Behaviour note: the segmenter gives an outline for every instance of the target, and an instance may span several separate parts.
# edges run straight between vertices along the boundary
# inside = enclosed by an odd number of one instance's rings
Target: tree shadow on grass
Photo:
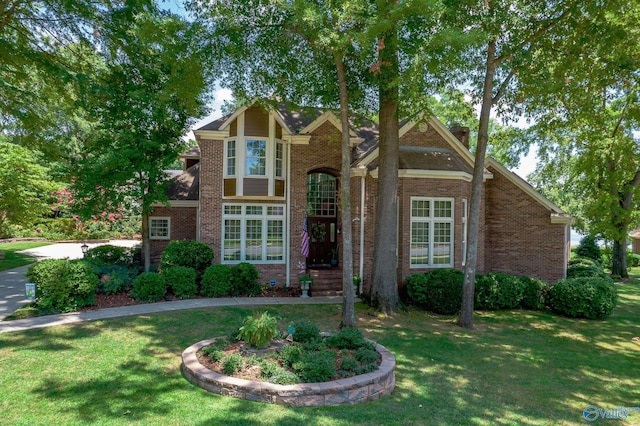
[[[184,386],[180,376],[168,375],[141,362],[131,361],[119,365],[108,378],[79,381],[72,378],[65,380],[59,380],[47,379],[34,393],[48,400],[57,400],[61,409],[72,414],[82,421],[93,423],[105,419],[121,419],[125,421],[138,421],[146,419],[154,415],[164,415],[170,412],[172,407],[163,402],[164,395]]]

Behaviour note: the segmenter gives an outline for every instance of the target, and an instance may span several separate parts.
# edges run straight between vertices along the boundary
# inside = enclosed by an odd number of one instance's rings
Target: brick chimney
[[[469,139],[470,131],[469,127],[465,127],[457,125],[453,125],[450,129],[450,131],[468,150],[469,146]]]

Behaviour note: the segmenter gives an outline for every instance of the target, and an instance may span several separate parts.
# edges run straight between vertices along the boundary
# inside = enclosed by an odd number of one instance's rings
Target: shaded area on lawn
[[[388,398],[361,405],[324,408],[292,409],[216,396],[190,384],[180,375],[180,354],[189,345],[205,338],[227,335],[240,325],[243,318],[256,310],[264,311],[265,307],[204,309],[122,318],[78,325],[0,335],[0,394],[6,395],[1,405],[7,422],[54,419],[58,422],[97,422],[117,425],[125,421],[165,424],[271,424],[574,424],[582,421],[582,409],[590,404],[605,408],[640,406],[640,370],[640,345],[630,339],[640,335],[640,285],[636,282],[619,287],[621,302],[607,321],[574,320],[543,312],[523,311],[480,312],[476,316],[477,330],[467,331],[454,326],[452,318],[414,310],[389,318],[380,317],[365,306],[358,305],[358,324],[365,334],[390,349],[397,356],[396,391]],[[301,318],[313,320],[324,330],[337,329],[342,307],[335,305],[305,306],[272,306],[265,308],[280,317],[279,328]],[[640,421],[640,413],[633,413],[628,421]]]

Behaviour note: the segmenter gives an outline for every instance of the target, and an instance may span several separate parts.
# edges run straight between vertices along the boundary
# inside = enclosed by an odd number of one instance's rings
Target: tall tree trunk
[[[474,295],[475,277],[477,266],[479,230],[480,226],[480,214],[482,202],[485,157],[488,138],[488,133],[490,113],[493,102],[493,81],[495,70],[495,40],[488,43],[486,70],[480,116],[472,182],[472,190],[469,209],[468,236],[466,263],[464,273],[462,307],[458,321],[459,325],[466,328],[473,328]]]
[[[626,238],[621,241],[617,241],[617,240],[613,242],[612,261],[612,275],[616,275],[624,278],[628,278],[628,274],[626,260]]]
[[[340,204],[342,236],[343,303],[341,327],[355,327],[355,310],[354,306],[355,296],[352,283],[353,271],[353,251],[351,215],[350,184],[351,157],[349,125],[349,104],[347,88],[345,67],[342,56],[334,51],[334,59],[338,77],[340,97],[340,107],[342,138],[340,197]]]
[[[397,283],[397,231],[398,223],[397,200],[399,152],[399,136],[398,105],[399,93],[398,84],[399,74],[397,29],[390,25],[390,29],[379,39],[379,142],[378,185],[374,237],[374,261],[371,294],[371,302],[383,313],[390,314],[399,309],[400,305]],[[387,12],[394,4],[386,0],[378,0],[378,14],[381,19],[388,19]]]
[[[144,271],[149,273],[150,269],[150,245],[149,232],[148,215],[144,214],[142,216],[142,237],[144,260]]]

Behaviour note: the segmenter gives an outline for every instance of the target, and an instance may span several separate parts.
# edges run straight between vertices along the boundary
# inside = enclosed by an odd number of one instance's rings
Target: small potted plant
[[[336,267],[338,264],[338,247],[336,244],[336,246],[332,248],[330,252],[331,254],[330,264],[332,267]]]
[[[299,278],[299,282],[302,290],[302,295],[300,297],[305,298],[309,297],[308,292],[309,288],[313,285],[313,279],[310,275],[306,274],[307,275],[304,275]]]

